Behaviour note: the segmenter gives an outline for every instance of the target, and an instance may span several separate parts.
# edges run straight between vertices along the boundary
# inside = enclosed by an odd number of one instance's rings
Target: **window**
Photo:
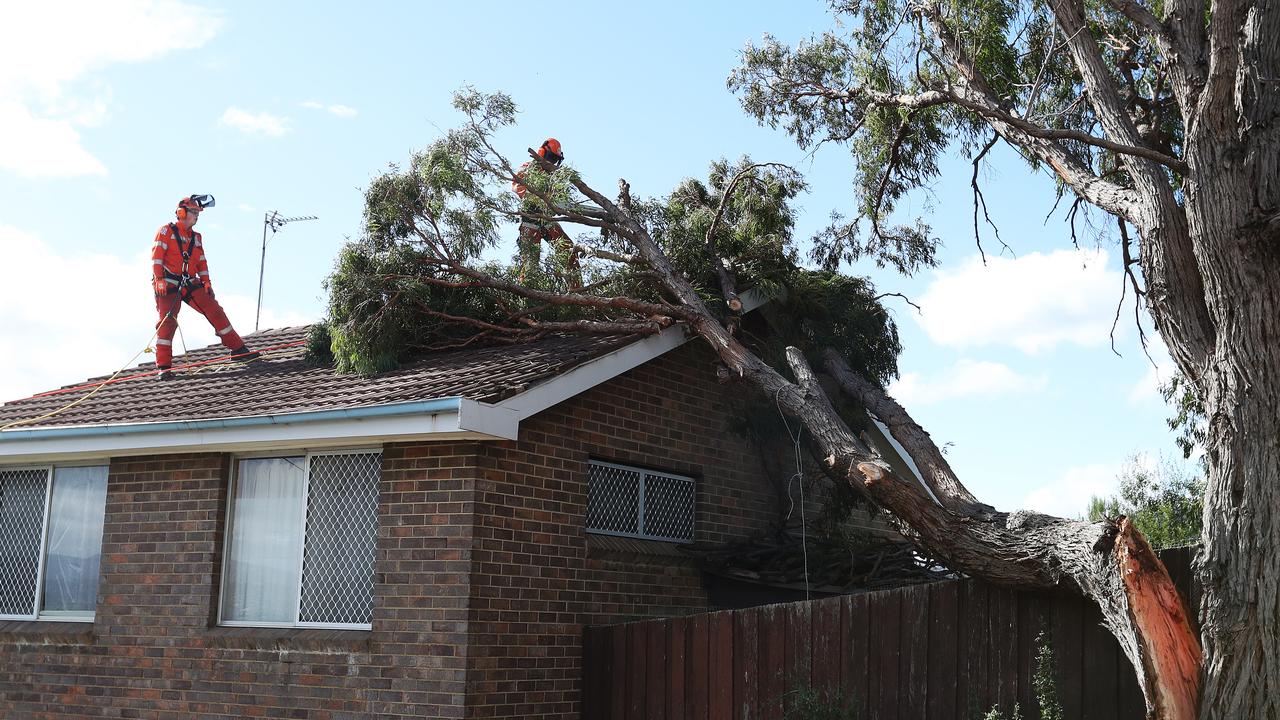
[[[50,468],[46,467],[0,469],[0,619],[92,621],[96,606],[108,471],[107,466]]]
[[[230,493],[229,525],[220,621],[225,625],[371,628],[373,575],[377,528],[377,507],[381,452],[311,454],[291,457],[239,459]]]
[[[692,478],[592,460],[588,467],[588,501],[586,530],[594,533],[679,542],[692,542],[695,489]]]

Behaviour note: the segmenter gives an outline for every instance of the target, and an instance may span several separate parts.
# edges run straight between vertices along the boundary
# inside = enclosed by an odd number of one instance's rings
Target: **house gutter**
[[[401,404],[293,413],[198,420],[60,427],[0,431],[0,443],[21,440],[95,436],[177,431],[189,431],[291,424],[337,420],[349,420],[425,413],[458,412],[460,397],[451,397]]]
[[[305,447],[337,447],[347,445],[424,440],[474,439],[479,440],[516,439],[519,423],[513,412],[457,396],[427,400],[363,407],[199,420],[0,430],[0,464],[48,459],[89,459],[131,454],[217,451],[249,451]]]

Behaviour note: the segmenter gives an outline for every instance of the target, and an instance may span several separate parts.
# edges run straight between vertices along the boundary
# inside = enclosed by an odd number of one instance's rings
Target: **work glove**
[[[165,280],[162,278],[153,280],[153,288],[156,295],[163,295],[168,293],[168,285]]]

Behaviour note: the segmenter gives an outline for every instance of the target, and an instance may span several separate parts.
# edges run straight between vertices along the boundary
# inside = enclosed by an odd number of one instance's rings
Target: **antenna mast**
[[[257,307],[254,331],[257,332],[259,328],[265,266],[265,252],[268,241],[267,230],[271,228],[271,237],[274,238],[275,234],[285,225],[292,222],[305,221],[319,219],[315,216],[281,217],[278,211],[272,211],[264,215],[263,235],[261,256]]]

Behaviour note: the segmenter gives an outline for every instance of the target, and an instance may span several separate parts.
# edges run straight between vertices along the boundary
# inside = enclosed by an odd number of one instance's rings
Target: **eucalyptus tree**
[[[958,149],[973,160],[975,233],[981,201],[976,167],[999,141],[1054,178],[1057,193],[1075,208],[1089,206],[1114,219],[1126,273],[1208,420],[1204,439],[1208,471],[1201,544],[1195,567],[1201,584],[1199,646],[1140,636],[1136,645],[1125,637],[1124,625],[1142,611],[1133,607],[1119,614],[1102,602],[1107,625],[1116,633],[1143,681],[1149,711],[1160,717],[1194,717],[1212,718],[1280,718],[1280,555],[1276,544],[1280,509],[1280,266],[1280,3],[1258,0],[1036,0],[882,0],[835,4],[836,29],[790,48],[770,38],[748,47],[729,82],[749,112],[763,122],[783,128],[802,145],[845,144],[852,154],[860,211],[856,220],[833,227],[821,252],[832,263],[874,244],[927,245],[927,231],[889,221],[896,200],[937,177],[941,154]]]
[[[869,281],[840,273],[835,259],[822,271],[803,270],[792,240],[794,217],[789,203],[804,182],[790,167],[744,160],[714,163],[706,182],[689,180],[659,199],[634,198],[625,179],[610,198],[571,167],[546,165],[533,151],[511,158],[497,150],[498,138],[515,120],[516,108],[508,96],[463,90],[454,103],[468,118],[461,126],[376,179],[366,193],[366,233],[343,251],[330,282],[331,302],[327,336],[316,337],[317,350],[331,350],[342,368],[375,373],[423,349],[522,341],[551,333],[653,334],[679,323],[719,356],[723,382],[743,384],[802,424],[827,475],[847,484],[880,509],[927,555],[957,570],[1015,587],[1072,589],[1097,601],[1106,621],[1137,669],[1151,708],[1162,717],[1187,717],[1196,700],[1199,648],[1176,590],[1141,534],[1122,518],[1089,523],[1021,511],[1007,514],[979,501],[957,477],[928,435],[883,389],[896,370],[897,335]],[[483,259],[520,215],[567,226],[583,268],[583,286],[563,279],[564,252],[546,255],[541,271],[520,276],[519,266]],[[934,261],[927,231],[921,224],[859,237],[854,227],[834,227],[820,239],[818,251],[842,258],[870,257],[908,272]],[[851,407],[863,408],[885,423],[921,471],[922,481],[900,476],[858,435]],[[761,339],[743,314],[745,289],[778,299],[767,311],[779,314],[767,339]],[[516,177],[529,189],[521,202],[509,190]],[[787,53],[774,45],[770,51],[786,66]],[[923,181],[930,171],[924,163],[915,170]]]

